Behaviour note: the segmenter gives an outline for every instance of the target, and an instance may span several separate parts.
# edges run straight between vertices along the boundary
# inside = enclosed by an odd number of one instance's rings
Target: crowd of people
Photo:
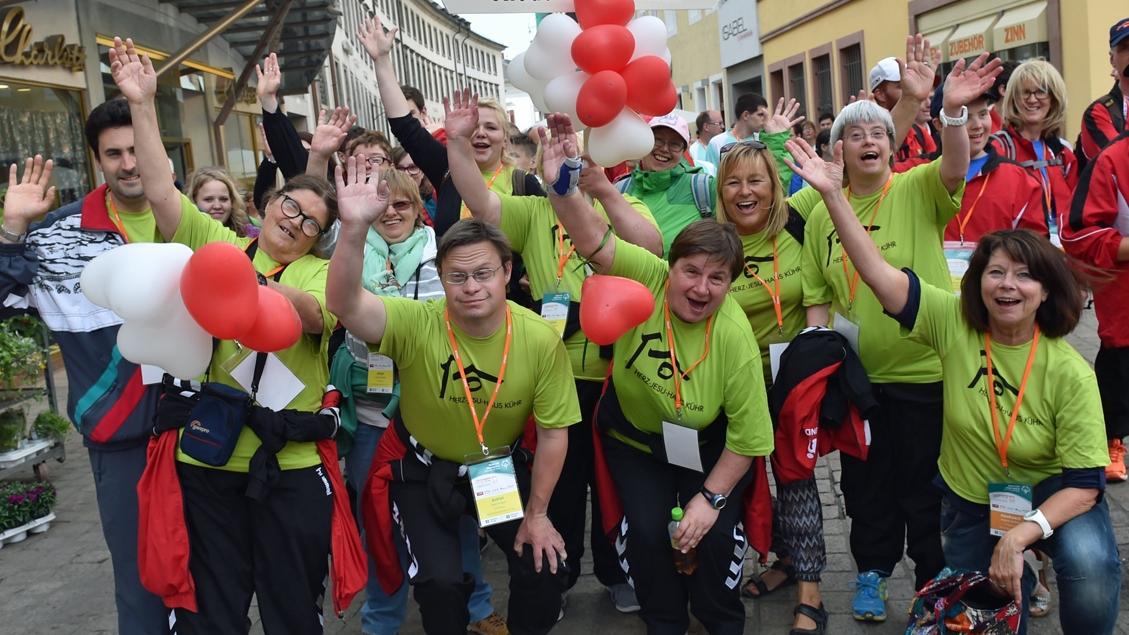
[[[1060,72],[1046,61],[1004,62],[985,53],[940,73],[926,39],[908,37],[904,56],[884,58],[869,73],[869,89],[837,113],[804,114],[798,101],[741,95],[732,114],[707,109],[690,125],[676,113],[650,118],[654,148],[629,165],[598,166],[589,158],[568,114],[553,113],[528,132],[515,130],[500,104],[463,90],[444,99],[445,119],[431,121],[419,90],[399,83],[393,62],[396,36],[373,17],[355,35],[374,63],[382,107],[394,138],[358,127],[348,107],[322,113],[312,133],[299,132],[281,109],[279,61],[272,53],[257,70],[265,154],[250,195],[223,168],[200,168],[180,188],[166,162],[155,106],[157,74],[129,40],[115,39],[108,61],[119,95],[90,111],[85,134],[105,183],[74,203],[53,211],[52,162],[37,156],[11,168],[0,233],[0,295],[9,309],[37,311],[61,347],[69,386],[68,413],[89,450],[103,531],[112,558],[119,633],[247,633],[253,595],[267,633],[321,633],[327,577],[342,564],[337,523],[360,529],[368,559],[360,631],[380,635],[400,630],[412,588],[426,633],[547,633],[563,618],[588,544],[596,577],[619,612],[638,613],[649,634],[684,634],[693,615],[712,635],[744,632],[747,600],[796,584],[792,635],[831,632],[819,582],[826,559],[815,459],[837,448],[857,579],[851,610],[859,621],[886,621],[887,580],[904,554],[912,560],[918,590],[951,568],[983,571],[998,597],[1021,610],[1020,633],[1051,604],[1047,573],[1054,569],[1064,633],[1112,633],[1117,619],[1121,571],[1104,488],[1127,476],[1123,440],[1129,433],[1129,208],[1129,18],[1108,31],[1114,88],[1087,107],[1076,143],[1065,140],[1067,97]],[[230,243],[246,253],[261,282],[288,299],[302,323],[299,341],[279,353],[255,353],[233,339],[215,339],[208,372],[194,383],[145,374],[115,347],[121,318],[84,297],[78,281],[86,263],[120,245],[139,242]],[[607,346],[590,340],[579,318],[587,280],[596,274],[633,279],[654,298],[654,309]],[[1093,370],[1066,341],[1090,296],[1102,344]],[[508,608],[495,608],[480,556],[490,541],[506,556]],[[157,457],[168,457],[175,500],[152,498]],[[156,535],[175,550],[179,571],[152,571]],[[229,414],[201,438],[197,406],[207,403]],[[750,546],[772,565],[744,578]],[[199,447],[226,432],[226,453]],[[168,516],[153,529],[154,505]]]

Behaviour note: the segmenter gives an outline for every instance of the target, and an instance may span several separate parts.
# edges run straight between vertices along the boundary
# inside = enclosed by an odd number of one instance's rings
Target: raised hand
[[[443,101],[445,116],[445,130],[449,139],[464,139],[468,140],[473,136],[479,120],[478,107],[478,95],[467,88],[456,91],[450,98],[444,97]]]
[[[335,177],[339,214],[343,226],[355,227],[372,225],[382,217],[387,209],[390,196],[387,182],[379,177],[378,171],[370,166],[364,153],[347,158],[345,166],[337,165],[335,172]]]
[[[337,107],[330,113],[324,110],[320,111],[318,123],[312,136],[310,152],[324,157],[328,157],[338,150],[347,133],[357,121],[356,115],[351,115],[349,107]]]
[[[256,92],[261,105],[264,110],[272,113],[276,111],[278,107],[277,93],[281,83],[281,73],[276,53],[271,53],[264,61],[261,66],[256,65],[257,82]]]
[[[786,105],[784,98],[780,98],[776,106],[774,114],[766,121],[764,132],[771,134],[779,133],[791,130],[796,125],[802,122],[806,117],[802,115],[796,116],[801,104],[795,99],[789,99]]]
[[[385,33],[380,16],[374,16],[370,19],[362,21],[358,28],[356,35],[363,46],[373,60],[390,55],[392,49],[395,43],[395,39],[398,32],[398,27],[393,27]]]
[[[898,60],[901,77],[900,83],[903,95],[923,102],[932,94],[936,68],[939,62],[939,52],[932,49],[928,41],[919,33],[913,36],[906,36],[906,61]]]
[[[848,100],[848,104],[853,103],[857,101],[875,101],[873,93],[867,93],[864,89],[860,89],[856,95],[849,96]]]
[[[963,59],[959,60],[946,78],[943,91],[943,107],[952,110],[957,109],[975,100],[987,91],[994,83],[996,78],[1002,71],[1002,61],[998,58],[994,58],[988,61],[989,54],[985,52],[966,66]]]
[[[795,173],[799,174],[809,185],[822,194],[828,194],[843,187],[843,176],[844,172],[843,157],[843,140],[836,141],[833,152],[833,162],[825,162],[808,143],[801,138],[795,137],[785,142],[785,147],[792,156],[794,160],[784,159],[787,166]]]
[[[132,39],[126,39],[124,44],[120,37],[114,37],[114,46],[109,49],[110,71],[115,83],[126,99],[132,103],[140,103],[153,100],[156,93],[157,83],[157,75],[148,56],[137,52]]]
[[[44,161],[40,154],[34,157],[26,159],[22,181],[18,179],[18,166],[15,162],[10,166],[8,182],[9,186],[3,203],[3,225],[9,232],[22,234],[33,220],[45,214],[55,202],[56,187],[48,187],[53,167],[53,160]]]
[[[552,186],[559,177],[561,166],[566,158],[579,157],[578,145],[575,132],[570,118],[567,114],[559,113],[552,113],[547,116],[547,128],[538,128],[537,132],[540,138],[542,151],[542,174],[546,184]]]

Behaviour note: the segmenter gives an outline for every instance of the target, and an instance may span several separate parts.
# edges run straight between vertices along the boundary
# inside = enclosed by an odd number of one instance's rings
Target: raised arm
[[[166,169],[168,157],[162,142],[154,101],[157,85],[157,76],[150,59],[146,55],[138,54],[131,39],[124,41],[115,36],[113,47],[109,51],[111,74],[116,84],[129,104],[132,120],[135,150],[138,164],[142,167],[140,175],[145,195],[151,206],[158,230],[166,240],[170,240],[175,233],[181,218],[180,192],[176,188],[171,170]]]
[[[886,311],[894,315],[900,314],[908,299],[909,289],[908,276],[885,261],[877,247],[859,221],[842,189],[843,166],[842,151],[842,141],[837,142],[834,151],[834,162],[828,163],[822,160],[810,145],[802,139],[797,138],[788,141],[787,146],[795,161],[789,166],[822,195],[843,247],[863,281],[871,288]]]
[[[936,68],[940,61],[937,56],[933,55],[928,41],[920,33],[906,38],[906,51],[905,60],[897,59],[900,71],[902,95],[890,112],[895,128],[894,145],[892,149],[895,153],[901,147],[914,124],[922,103],[932,94]]]
[[[386,115],[389,119],[406,116],[411,113],[411,108],[400,87],[391,56],[392,49],[395,45],[395,40],[399,27],[393,27],[386,32],[383,27],[381,18],[377,15],[359,25],[356,35],[374,62],[379,94]]]
[[[497,194],[489,190],[483,180],[480,169],[475,161],[471,141],[478,122],[478,96],[469,89],[454,92],[451,98],[444,98],[443,102],[446,115],[447,151],[450,176],[460,196],[474,217],[495,225],[499,224],[501,216],[501,201]]]
[[[322,110],[319,115],[318,125],[313,133],[311,145],[305,171],[306,175],[321,176],[327,173],[331,159],[340,147],[349,130],[357,121],[356,115],[351,115],[349,107],[336,107],[332,113]]]
[[[365,155],[359,154],[346,160],[347,170],[337,167],[335,177],[341,225],[336,246],[329,267],[326,291],[326,306],[354,336],[371,343],[380,343],[385,330],[386,312],[382,300],[362,287],[361,281],[363,266],[365,239],[370,228],[387,210],[389,195],[387,183],[379,177],[375,170],[370,169]]]
[[[784,98],[780,98],[773,113],[767,120],[760,139],[768,148],[775,160],[781,185],[787,193],[792,177],[792,173],[783,159],[787,157],[787,152],[784,148],[784,144],[792,135],[793,128],[804,121],[805,116],[797,114],[801,105],[794,99],[790,99],[786,104]]]
[[[257,81],[256,90],[263,112],[262,118],[265,138],[272,150],[273,157],[284,178],[288,179],[303,173],[307,164],[308,154],[292,122],[280,109],[277,95],[281,82],[281,72],[276,53],[272,53],[264,59],[262,66],[256,64]]]
[[[8,184],[2,211],[2,228],[10,234],[24,235],[32,221],[43,216],[55,202],[56,190],[54,186],[49,187],[53,165],[53,160],[44,161],[41,155],[26,159],[22,182],[18,177],[18,166],[14,163],[10,166]],[[0,244],[13,242],[0,235]]]
[[[661,234],[656,226],[645,219],[624,197],[608,179],[606,173],[602,167],[594,163],[588,155],[581,157],[585,165],[581,168],[578,185],[581,191],[599,201],[606,213],[616,235],[624,240],[640,246],[662,258],[663,248]]]
[[[988,53],[983,53],[966,67],[963,59],[957,61],[944,83],[942,111],[946,117],[955,118],[959,116],[963,107],[980,96],[993,85],[996,77],[1002,70],[1002,63],[997,57],[988,62]],[[955,192],[960,185],[964,183],[970,161],[967,128],[963,126],[942,126],[942,151],[940,171],[941,178],[950,194]]]
[[[612,230],[580,193],[574,182],[579,180],[580,160],[577,140],[569,116],[559,113],[548,115],[548,129],[538,128],[542,149],[542,164],[545,182],[549,192],[549,199],[578,254],[600,271],[610,270],[614,259],[615,243],[611,235]]]

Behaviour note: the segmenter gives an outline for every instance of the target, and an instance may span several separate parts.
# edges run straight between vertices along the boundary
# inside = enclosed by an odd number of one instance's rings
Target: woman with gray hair
[[[849,544],[859,572],[853,607],[855,620],[885,621],[886,580],[905,550],[915,563],[917,589],[934,576],[944,565],[939,532],[940,494],[931,484],[937,473],[942,417],[941,366],[936,354],[928,347],[898,338],[898,327],[883,315],[881,305],[867,286],[859,284],[859,275],[841,247],[825,203],[818,204],[806,223],[801,271],[808,326],[832,324],[853,345],[868,373],[879,408],[870,421],[871,443],[867,462],[843,455],[841,485],[852,526]],[[942,112],[942,157],[903,173],[892,173],[895,126],[888,111],[869,101],[851,103],[837,117],[831,130],[831,145],[844,162],[845,193],[852,208],[886,260],[896,267],[910,267],[935,286],[949,285],[949,272],[941,245],[945,225],[959,210],[969,161],[966,104],[986,91],[999,71],[1000,61],[987,62],[986,53],[968,65],[959,61],[945,82]],[[933,82],[923,45],[910,37],[907,41],[906,79]]]

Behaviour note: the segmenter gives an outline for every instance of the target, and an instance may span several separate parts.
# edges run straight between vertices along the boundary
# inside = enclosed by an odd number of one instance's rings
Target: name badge
[[[570,294],[566,291],[564,292],[546,293],[542,298],[541,317],[551,323],[561,336],[564,334],[570,302]]]
[[[673,423],[664,420],[662,427],[664,444],[668,463],[679,466],[699,472],[704,472],[701,461],[698,430]]]
[[[162,382],[165,373],[164,369],[154,365],[146,364],[140,364],[142,385],[149,385],[158,384]],[[192,379],[190,378],[180,378],[183,379]]]
[[[988,483],[990,515],[990,535],[999,537],[1023,521],[1023,516],[1032,510],[1032,486],[1024,484],[1010,483],[995,483]]]
[[[261,406],[276,411],[285,409],[305,388],[304,384],[273,352],[267,355],[267,361],[259,385],[259,389],[256,399]],[[232,378],[249,394],[252,388],[255,362],[258,354],[245,349],[249,354],[230,371]]]
[[[503,450],[504,456],[492,455],[473,463],[468,463],[467,468],[480,526],[486,527],[523,518],[524,513],[513,462],[508,450]]]
[[[389,394],[393,393],[394,375],[394,363],[392,359],[386,356],[370,352],[367,361],[367,377],[366,392],[370,394]]]
[[[859,326],[840,313],[834,314],[832,329],[844,336],[848,341],[852,349],[858,354],[859,350],[858,344],[859,332]]]
[[[963,277],[969,266],[970,259],[976,244],[965,244],[959,241],[944,241],[943,248],[948,267],[952,289],[955,295],[959,296]]]

